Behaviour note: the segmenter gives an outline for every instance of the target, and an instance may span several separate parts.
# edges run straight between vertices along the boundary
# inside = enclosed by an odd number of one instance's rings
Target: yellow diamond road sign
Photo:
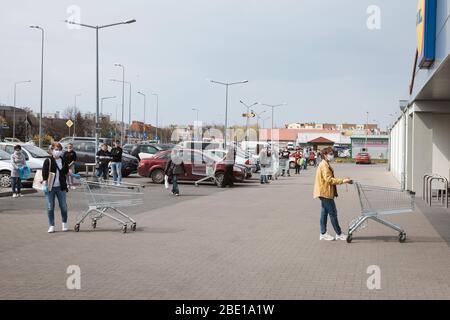
[[[74,123],[72,123],[74,122],[69,119],[66,123],[66,124],[70,129],[71,125],[72,127]]]

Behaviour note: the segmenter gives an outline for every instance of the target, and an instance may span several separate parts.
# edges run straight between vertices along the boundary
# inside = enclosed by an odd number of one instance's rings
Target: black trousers
[[[300,173],[300,167],[301,169],[300,165],[296,164],[295,167],[295,173],[298,174]]]
[[[107,180],[109,175],[109,169],[108,165],[100,165],[97,170],[97,177],[101,177],[105,180]]]
[[[225,168],[224,179],[223,186],[228,186],[226,185],[233,186],[233,165],[226,165]]]

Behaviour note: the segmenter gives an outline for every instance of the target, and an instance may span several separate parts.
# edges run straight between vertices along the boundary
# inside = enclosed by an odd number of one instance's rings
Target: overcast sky
[[[139,0],[113,1],[17,0],[3,2],[0,14],[0,103],[12,105],[14,82],[31,79],[32,83],[18,86],[17,104],[39,110],[40,96],[40,31],[27,28],[34,23],[46,29],[45,47],[44,112],[62,111],[74,103],[74,95],[81,93],[77,103],[81,110],[95,112],[95,29],[70,30],[63,21],[70,16],[67,9],[74,4],[81,9],[81,23],[99,25],[112,23],[135,18],[136,24],[118,26],[100,31],[100,97],[117,95],[115,100],[105,101],[104,110],[115,117],[117,105],[121,116],[121,85],[108,80],[112,78],[121,78],[121,69],[113,65],[121,62],[126,68],[126,81],[132,81],[132,119],[143,120],[143,98],[135,93],[139,90],[148,93],[146,122],[155,123],[155,97],[150,93],[158,92],[160,103],[160,124],[187,124],[195,119],[194,105],[200,110],[200,120],[218,123],[223,123],[225,104],[225,88],[207,82],[207,78],[223,81],[249,80],[248,84],[230,87],[229,98],[229,123],[243,124],[241,99],[249,103],[259,101],[270,104],[288,102],[287,106],[275,112],[275,125],[293,122],[365,122],[367,110],[371,121],[376,120],[385,126],[392,118],[388,115],[398,110],[398,100],[408,98],[407,92],[416,47],[415,34],[415,21],[417,1],[359,0]],[[381,30],[368,30],[366,23],[368,16],[366,10],[371,4],[381,7]],[[126,121],[128,121],[128,89],[126,92]]]

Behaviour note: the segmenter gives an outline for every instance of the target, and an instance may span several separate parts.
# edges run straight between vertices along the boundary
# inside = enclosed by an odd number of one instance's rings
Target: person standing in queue
[[[346,240],[347,236],[342,231],[338,221],[336,204],[334,199],[338,196],[336,185],[351,183],[353,181],[349,178],[339,179],[334,177],[334,171],[330,164],[334,159],[334,153],[333,148],[329,147],[322,150],[322,160],[316,171],[314,190],[313,195],[314,199],[320,199],[321,204],[320,223],[320,240],[325,240],[330,241],[335,240]],[[333,227],[336,233],[336,238],[327,233],[327,219],[329,215]]]
[[[267,184],[269,183],[268,178],[268,172],[270,165],[271,161],[270,160],[270,156],[268,156],[268,150],[266,146],[264,146],[259,153],[259,160],[261,169],[260,176],[260,183],[263,184]]]
[[[234,186],[233,177],[233,173],[235,161],[236,152],[234,144],[230,144],[227,148],[227,152],[224,159],[225,169],[224,178],[223,182],[222,187],[226,187],[226,186],[230,187],[230,188]]]
[[[98,166],[97,173],[96,172],[97,177],[102,177],[104,181],[108,180],[109,172],[109,164],[111,160],[112,159],[111,154],[108,150],[108,146],[105,142],[101,145],[101,149],[97,152],[96,157],[96,158],[98,162]]]
[[[113,179],[114,183],[115,184],[119,185],[121,183],[122,179],[122,155],[123,151],[120,145],[120,141],[115,141],[112,148],[111,153],[112,160],[111,163],[111,167],[113,175]]]
[[[68,151],[64,152],[63,158],[64,160],[68,165],[69,169],[69,173],[74,173],[75,173],[75,163],[77,160],[77,155],[75,151],[73,149],[73,145],[74,144],[71,143],[67,144],[67,150]],[[75,187],[73,184],[73,177],[69,174],[68,177],[68,187],[71,189],[75,189]]]
[[[174,148],[171,153],[171,156],[165,167],[165,175],[167,175],[172,182],[172,195],[179,196],[180,194],[178,182],[178,177],[181,175],[188,175],[181,155],[178,149]]]
[[[52,155],[51,158],[47,158],[44,162],[42,170],[42,179],[43,177],[42,185],[46,200],[49,229],[47,233],[51,233],[55,232],[54,210],[55,206],[55,198],[58,198],[59,207],[61,212],[62,222],[62,232],[68,231],[67,221],[68,217],[68,211],[66,199],[66,193],[68,192],[67,181],[67,176],[69,173],[69,167],[62,157],[63,153],[61,143],[52,143],[50,151]]]
[[[21,183],[20,170],[26,165],[25,158],[20,145],[16,145],[15,147],[14,145],[14,151],[12,155],[11,156],[11,164],[12,168],[11,173],[11,177],[12,197],[14,198],[23,196],[21,193]]]

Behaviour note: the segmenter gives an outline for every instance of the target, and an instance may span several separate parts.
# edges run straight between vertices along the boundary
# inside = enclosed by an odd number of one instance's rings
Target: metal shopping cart
[[[136,184],[124,183],[116,184],[111,181],[90,181],[86,179],[79,179],[83,188],[87,199],[88,209],[78,217],[74,229],[77,233],[80,229],[80,225],[86,218],[90,218],[92,227],[95,229],[97,225],[97,221],[104,217],[107,217],[119,223],[122,227],[122,232],[126,234],[129,225],[132,231],[136,231],[136,221],[119,209],[122,208],[143,205],[143,186]]]
[[[211,162],[209,161],[199,165],[197,164],[192,164],[192,174],[196,176],[200,176],[204,177],[200,179],[196,181],[195,182],[195,186],[198,187],[200,182],[210,181],[214,182],[217,186],[221,186],[223,182],[223,175],[217,176],[216,175],[217,162]]]
[[[414,201],[415,195],[413,192],[403,191],[399,189],[365,185],[355,182],[355,184],[359,198],[361,207],[361,215],[350,223],[347,240],[350,244],[353,238],[353,233],[357,231],[368,219],[375,221],[399,232],[399,240],[402,244],[406,239],[406,232],[399,226],[383,219],[379,216],[386,215],[390,215],[410,212],[414,211],[415,205]]]

